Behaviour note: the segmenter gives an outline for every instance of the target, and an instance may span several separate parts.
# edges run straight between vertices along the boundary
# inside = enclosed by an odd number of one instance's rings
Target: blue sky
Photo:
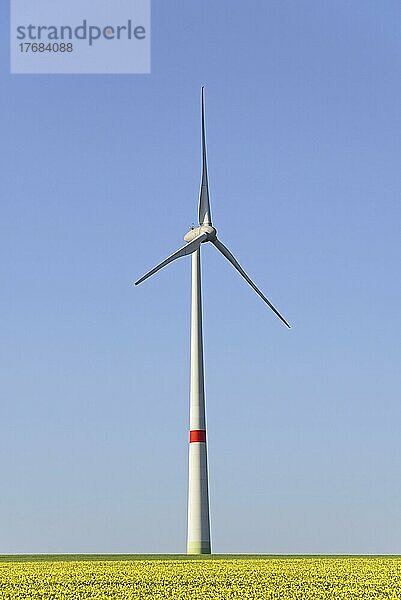
[[[212,246],[203,248],[204,330],[212,540],[213,552],[401,553],[400,259],[401,51],[399,1],[261,1],[152,2],[152,71],[150,75],[13,76],[9,75],[8,12],[1,6],[1,170],[1,403],[0,436],[2,534],[0,552],[185,552],[188,431],[190,260],[179,260],[136,289],[131,282],[183,243],[181,238],[196,219],[200,174],[200,84],[206,85],[207,136],[212,214],[221,239],[294,327],[289,332]]]

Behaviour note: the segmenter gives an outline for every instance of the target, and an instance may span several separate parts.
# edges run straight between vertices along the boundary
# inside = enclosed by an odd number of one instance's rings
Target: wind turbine
[[[244,271],[230,251],[217,237],[217,232],[212,223],[209,196],[207,169],[205,132],[204,86],[201,90],[201,118],[202,174],[199,204],[199,226],[191,229],[183,238],[187,243],[136,281],[136,286],[173,261],[181,257],[192,254],[192,283],[191,328],[190,380],[189,484],[188,489],[188,525],[187,554],[211,554],[208,485],[204,383],[203,348],[201,291],[200,247],[202,243],[211,242],[223,255],[286,326],[290,327],[284,318]]]

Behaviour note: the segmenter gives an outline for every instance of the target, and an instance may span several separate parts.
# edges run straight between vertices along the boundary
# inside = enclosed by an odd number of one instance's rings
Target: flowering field
[[[146,559],[114,557],[106,560],[102,557],[83,557],[77,560],[72,559],[24,558],[0,557],[0,598],[9,600],[32,599],[56,600],[75,599],[157,599],[192,600],[247,599],[318,600],[322,599],[349,600],[401,600],[401,557],[320,557],[294,556],[276,557],[264,556],[256,557],[213,556],[199,560],[169,556],[165,558],[155,557]]]

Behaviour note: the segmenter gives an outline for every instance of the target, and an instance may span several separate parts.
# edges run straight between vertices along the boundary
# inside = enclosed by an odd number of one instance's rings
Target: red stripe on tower
[[[190,443],[193,442],[206,442],[206,431],[204,430],[191,430],[190,433]]]

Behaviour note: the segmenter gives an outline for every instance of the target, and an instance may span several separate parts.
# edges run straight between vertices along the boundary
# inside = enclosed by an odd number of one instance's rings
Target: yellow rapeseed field
[[[401,600],[401,557],[304,557],[212,558],[205,560],[92,560],[0,562],[0,597],[5,600],[36,599],[51,600],[78,599],[132,599],[217,600],[221,599],[344,600]]]

